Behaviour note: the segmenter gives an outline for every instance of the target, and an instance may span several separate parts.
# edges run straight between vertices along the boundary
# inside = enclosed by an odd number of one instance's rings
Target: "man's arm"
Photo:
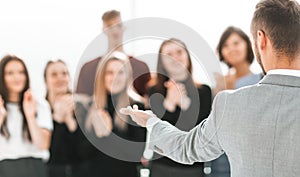
[[[168,157],[178,162],[186,164],[192,164],[195,162],[200,162],[213,160],[223,154],[223,149],[219,143],[218,136],[218,130],[220,127],[225,104],[226,100],[225,94],[218,94],[215,99],[213,105],[212,111],[209,117],[203,121],[196,127],[189,132],[185,132],[178,129],[167,122],[158,120],[153,113],[148,113],[148,118],[146,119],[147,125],[147,129],[151,132],[150,137],[150,148],[160,154]],[[147,117],[146,114],[141,115],[141,111],[138,111],[134,108],[131,115],[134,121],[138,121],[137,123],[143,126],[144,120],[137,120],[137,117],[143,118]]]
[[[163,121],[160,122],[155,125],[152,132],[150,136],[150,148],[156,152],[171,159],[180,163],[187,164],[192,164],[195,162],[200,162],[209,161],[214,159],[220,156],[223,152],[221,147],[218,142],[216,135],[212,136],[204,135],[202,133],[207,127],[208,120],[204,120],[202,123],[190,131],[188,132],[181,131],[167,122]]]

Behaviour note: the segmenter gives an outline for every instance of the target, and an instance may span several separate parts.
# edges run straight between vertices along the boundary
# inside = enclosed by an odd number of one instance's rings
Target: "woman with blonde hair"
[[[98,174],[105,177],[138,176],[137,169],[138,162],[141,156],[144,145],[145,135],[145,129],[140,127],[133,122],[130,118],[119,113],[120,108],[135,104],[136,104],[143,109],[143,105],[141,102],[141,98],[134,90],[132,86],[132,70],[128,59],[126,55],[120,52],[113,52],[101,60],[98,66],[95,82],[94,97],[94,104],[91,109],[95,109],[89,113],[95,115],[87,119],[85,126],[87,132],[94,134],[94,138],[91,138],[93,142],[102,152],[97,152],[97,159],[94,164],[96,165],[95,170],[98,170]]]

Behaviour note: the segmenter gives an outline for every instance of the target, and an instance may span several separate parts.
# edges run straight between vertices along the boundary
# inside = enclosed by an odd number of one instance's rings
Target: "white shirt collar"
[[[274,74],[284,75],[293,76],[300,77],[300,70],[283,69],[282,69],[273,69],[275,70],[271,70],[267,72],[267,75]]]

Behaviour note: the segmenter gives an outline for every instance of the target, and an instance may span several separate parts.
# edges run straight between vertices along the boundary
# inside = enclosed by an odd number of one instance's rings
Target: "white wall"
[[[66,61],[70,69],[73,77],[78,62],[83,52],[88,45],[95,37],[101,33],[102,25],[101,17],[104,12],[111,9],[116,9],[121,11],[123,20],[128,20],[137,17],[160,17],[169,18],[185,24],[197,31],[201,36],[205,38],[214,51],[222,31],[228,26],[232,25],[240,27],[249,35],[249,30],[250,22],[255,5],[259,0],[217,0],[213,1],[181,0],[89,0],[80,0],[76,1],[68,0],[29,0],[25,1],[19,0],[11,0],[9,1],[1,1],[0,6],[0,56],[7,54],[14,54],[25,60],[30,71],[32,87],[37,96],[42,96],[44,93],[44,84],[42,75],[45,64],[49,59],[55,59],[59,58]],[[157,52],[158,48],[159,42],[149,43],[150,47],[145,47],[144,50]],[[125,47],[128,52],[134,55],[138,55],[144,52],[142,48],[137,51],[131,51]],[[105,47],[99,46],[99,53],[103,52]],[[252,68],[256,72],[260,71],[257,65]]]

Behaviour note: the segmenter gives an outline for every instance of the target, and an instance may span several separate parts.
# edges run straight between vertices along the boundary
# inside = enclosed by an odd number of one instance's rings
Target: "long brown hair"
[[[189,73],[188,76],[188,82],[190,82],[195,85],[195,84],[191,76],[192,72],[192,64],[190,55],[185,44],[185,43],[180,40],[175,38],[170,38],[172,39],[165,40],[161,45],[159,49],[159,52],[157,64],[157,70],[156,83],[154,87],[155,87],[158,92],[165,95],[166,93],[166,88],[164,87],[164,83],[170,79],[170,76],[165,67],[162,60],[163,56],[162,51],[165,45],[172,43],[174,43],[178,45],[183,47],[188,56],[188,65],[187,69]]]
[[[120,108],[125,107],[129,105],[132,99],[129,94],[131,93],[135,93],[133,90],[132,85],[133,81],[132,76],[132,70],[129,59],[128,58],[125,54],[119,52],[115,52],[106,57],[102,58],[98,65],[95,80],[94,94],[94,98],[97,109],[104,109],[107,105],[107,91],[105,87],[105,74],[108,63],[115,60],[116,61],[121,61],[124,65],[125,70],[127,77],[127,82],[126,87],[119,95],[117,102],[116,108],[115,110],[116,112],[114,116],[115,124],[119,129],[123,130],[127,129],[127,126],[126,121],[128,117],[123,115],[118,112]]]
[[[25,85],[22,91],[20,92],[19,97],[18,105],[20,109],[21,113],[23,117],[23,137],[28,140],[31,141],[31,136],[29,130],[28,124],[26,120],[24,111],[23,106],[23,101],[24,97],[23,96],[26,90],[28,90],[30,85],[28,71],[25,64],[22,59],[12,55],[6,55],[1,59],[0,66],[0,93],[5,104],[4,105],[6,109],[6,104],[10,101],[9,98],[9,92],[5,83],[5,69],[8,63],[12,61],[17,61],[21,63],[23,65],[25,77],[26,77]],[[4,136],[8,139],[10,138],[10,133],[7,126],[7,119],[5,119],[2,126],[0,130],[0,134]]]

